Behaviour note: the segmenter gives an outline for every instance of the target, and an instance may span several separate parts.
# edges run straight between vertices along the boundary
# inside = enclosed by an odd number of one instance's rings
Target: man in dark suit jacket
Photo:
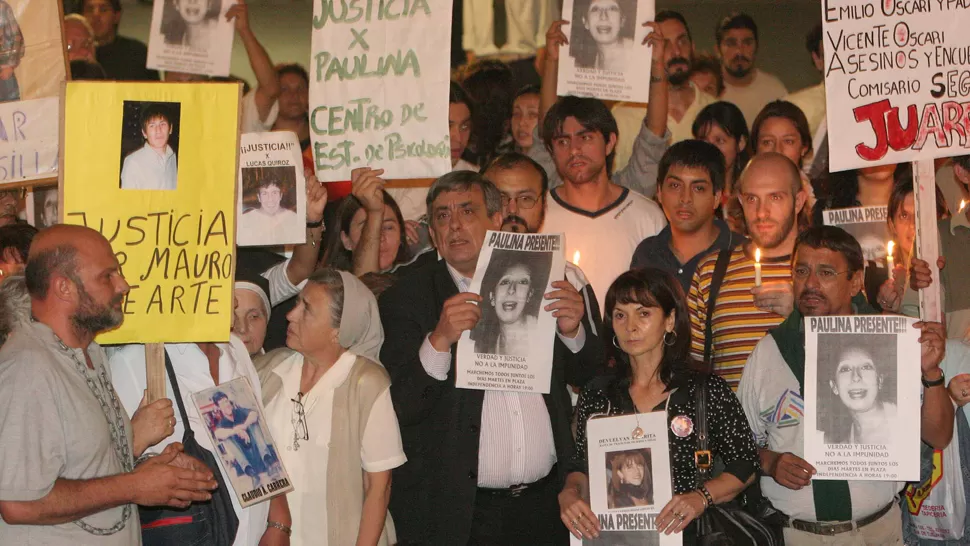
[[[567,460],[574,448],[570,425],[572,410],[567,384],[583,385],[603,362],[602,347],[585,318],[583,296],[567,281],[556,281],[553,292],[546,295],[557,321],[550,394],[457,389],[455,385],[455,346],[463,331],[472,329],[480,318],[480,296],[467,292],[487,230],[501,226],[501,196],[495,187],[475,172],[452,172],[437,180],[429,190],[430,235],[443,259],[414,269],[383,294],[379,302],[385,337],[381,359],[392,378],[391,392],[409,462],[395,471],[390,508],[402,544],[455,545],[475,544],[516,545],[567,544],[567,532],[559,517],[558,495],[563,481],[557,462]]]

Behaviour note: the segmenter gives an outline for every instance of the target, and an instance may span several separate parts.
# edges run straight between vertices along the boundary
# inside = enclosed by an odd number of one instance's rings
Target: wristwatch
[[[323,226],[324,223],[322,219],[316,222],[306,222],[306,227],[310,229],[314,229]]]
[[[940,377],[935,380],[929,381],[924,377],[921,376],[921,380],[922,384],[925,388],[930,388],[945,385],[945,375],[941,369]]]

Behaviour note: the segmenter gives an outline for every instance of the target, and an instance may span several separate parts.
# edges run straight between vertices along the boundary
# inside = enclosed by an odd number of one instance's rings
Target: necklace
[[[122,410],[103,365],[98,370],[98,382],[88,373],[86,364],[82,363],[74,350],[68,347],[57,335],[52,333],[63,351],[67,352],[73,361],[77,370],[85,379],[88,387],[99,403],[108,424],[113,447],[125,473],[131,472],[134,466],[129,444]],[[106,536],[115,534],[124,528],[131,514],[131,504],[126,504],[123,509],[121,519],[110,528],[102,528],[89,525],[80,519],[73,522],[81,529],[93,535]]]
[[[635,421],[636,419],[636,425],[631,434],[631,438],[638,440],[643,438],[645,434],[639,423],[639,416],[641,412],[637,406],[635,401],[632,400],[632,394],[630,398],[633,402]],[[665,405],[665,413],[669,409],[670,399],[673,393],[678,389],[674,388],[668,394]]]

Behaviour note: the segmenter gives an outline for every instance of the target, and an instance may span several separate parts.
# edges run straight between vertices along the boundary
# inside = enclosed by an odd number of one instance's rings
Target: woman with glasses
[[[295,490],[286,495],[292,519],[291,545],[392,545],[396,538],[387,512],[392,470],[406,462],[396,416],[391,402],[389,376],[377,360],[384,339],[375,296],[352,273],[325,268],[310,275],[294,309],[288,314],[287,346],[256,359],[269,426]]]

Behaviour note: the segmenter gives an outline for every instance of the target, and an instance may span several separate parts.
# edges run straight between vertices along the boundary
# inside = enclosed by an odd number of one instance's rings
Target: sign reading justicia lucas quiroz
[[[823,38],[830,160],[833,171],[970,153],[970,31],[970,0],[823,0],[821,4],[824,29]]]
[[[314,4],[310,67],[310,121],[314,167],[319,179],[326,182],[348,180],[353,167],[370,166],[385,169],[385,179],[437,177],[451,170],[448,123],[448,103],[450,72],[450,48],[451,2],[432,0],[363,0],[351,2],[344,0],[317,0]]]

